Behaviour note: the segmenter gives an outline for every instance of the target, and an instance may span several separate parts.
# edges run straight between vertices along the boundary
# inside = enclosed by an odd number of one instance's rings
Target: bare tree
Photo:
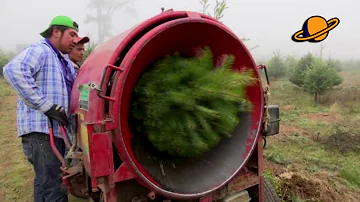
[[[320,52],[320,57],[322,60],[323,51],[324,47],[322,42],[320,45],[321,45]]]
[[[111,36],[112,36],[111,31],[112,25],[111,23],[112,17],[115,11],[120,8],[124,8],[127,5],[133,1],[129,0],[122,0],[118,1],[114,0],[90,0],[87,6],[89,9],[93,9],[96,11],[95,15],[89,14],[88,13],[85,19],[85,23],[96,23],[98,27],[98,42],[101,43],[105,40],[106,37]]]
[[[210,5],[209,0],[200,0],[201,6],[202,4],[202,8],[201,12],[204,14],[211,16],[216,19],[220,21],[221,18],[223,18],[223,12],[228,8],[227,5],[226,0],[216,0],[216,2],[212,15],[211,13],[207,11]]]
[[[228,8],[227,5],[226,0],[216,0],[216,3],[212,14],[208,12],[207,11],[208,7],[209,9],[210,4],[208,0],[200,0],[200,2],[202,5],[202,13],[206,14],[213,17],[214,18],[220,21],[221,18],[223,18],[223,14],[224,10]]]
[[[211,16],[216,19],[222,22],[219,20],[223,18],[223,14],[225,10],[226,9],[228,8],[226,0],[216,0],[216,3],[212,14],[209,12],[208,11],[209,6],[211,5],[209,2],[209,0],[200,0],[200,4],[202,5],[202,10],[199,12],[203,12],[201,13]],[[243,42],[250,41],[250,39],[248,38],[241,38],[241,39]],[[255,49],[259,47],[259,45],[255,45],[254,47],[248,49],[251,50]]]

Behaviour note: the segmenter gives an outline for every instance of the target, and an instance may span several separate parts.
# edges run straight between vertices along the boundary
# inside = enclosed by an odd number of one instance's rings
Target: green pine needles
[[[239,122],[238,113],[242,111],[250,110],[251,107],[245,96],[245,90],[246,86],[252,84],[255,80],[252,76],[252,71],[236,72],[231,70],[234,59],[233,55],[224,57],[220,67],[215,68],[213,64],[213,56],[210,48],[204,48],[201,56],[193,58],[185,58],[177,54],[169,56],[155,64],[155,67],[143,74],[135,88],[132,115],[140,123],[136,126],[138,131],[146,136],[156,149],[161,152],[165,152],[173,156],[182,157],[198,157],[217,145],[220,140],[225,137],[231,137],[232,133]]]

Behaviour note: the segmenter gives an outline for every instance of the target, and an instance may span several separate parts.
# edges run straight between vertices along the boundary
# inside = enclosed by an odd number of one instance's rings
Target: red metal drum
[[[193,12],[179,11],[170,11],[162,13],[119,35],[112,38],[94,50],[84,63],[80,70],[72,91],[71,110],[73,114],[79,113],[79,85],[86,85],[91,83],[94,90],[90,91],[88,107],[85,111],[84,122],[89,123],[99,123],[109,119],[107,130],[113,130],[115,148],[122,162],[127,164],[136,176],[139,183],[158,194],[174,199],[181,199],[198,198],[208,194],[230,181],[246,162],[253,150],[260,132],[263,118],[264,104],[263,90],[259,73],[250,52],[237,36],[223,24],[205,15]],[[152,64],[167,55],[178,51],[182,54],[190,56],[196,54],[196,48],[210,46],[215,58],[219,58],[224,54],[233,54],[235,58],[234,69],[250,69],[254,70],[253,76],[259,79],[256,85],[248,87],[247,95],[252,103],[253,110],[249,113],[242,113],[240,123],[234,132],[231,138],[222,140],[216,147],[199,159],[190,159],[168,164],[160,164],[158,159],[154,158],[157,154],[149,149],[144,142],[132,132],[129,118],[132,92],[142,73]],[[88,170],[90,164],[85,164]]]

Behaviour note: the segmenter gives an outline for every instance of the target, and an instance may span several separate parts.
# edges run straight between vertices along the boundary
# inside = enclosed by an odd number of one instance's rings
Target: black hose
[[[266,136],[262,136],[263,140],[264,140],[263,149],[265,149],[266,145]]]

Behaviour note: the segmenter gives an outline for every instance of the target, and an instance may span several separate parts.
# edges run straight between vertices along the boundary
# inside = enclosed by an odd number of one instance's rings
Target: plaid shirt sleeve
[[[30,46],[8,63],[3,69],[3,73],[4,77],[17,91],[19,95],[26,105],[32,108],[40,111],[45,112],[51,108],[52,104],[41,91],[38,86],[37,86],[33,77],[34,74],[39,71],[43,64],[42,64],[46,55],[43,48],[38,46]]]

